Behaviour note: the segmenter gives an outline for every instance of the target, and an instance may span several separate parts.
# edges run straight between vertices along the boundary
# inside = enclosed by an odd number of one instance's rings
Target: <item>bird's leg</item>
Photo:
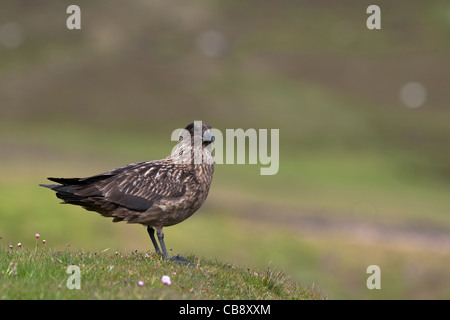
[[[157,234],[159,242],[161,246],[162,252],[162,256],[163,254],[164,259],[169,260],[168,252],[167,251],[164,240],[164,234],[161,227],[160,227],[158,228],[157,229]]]
[[[147,229],[149,235],[151,239],[152,243],[154,246],[155,250],[157,254],[162,255],[161,251],[155,238],[154,233],[154,229],[150,226],[148,226]]]
[[[187,265],[191,267],[195,267],[196,265],[190,262],[178,254],[169,259],[169,256],[165,245],[164,238],[164,234],[161,227],[155,229],[157,229],[157,234],[159,242],[161,246],[162,252],[162,256],[163,256],[165,260],[168,260],[173,261],[179,264]],[[148,227],[152,231],[151,233],[149,229],[149,233],[151,237],[158,254],[161,254],[159,250],[158,246],[154,237],[154,232],[153,228]]]

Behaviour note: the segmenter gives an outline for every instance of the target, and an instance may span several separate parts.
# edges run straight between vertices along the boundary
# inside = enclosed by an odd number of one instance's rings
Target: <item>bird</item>
[[[214,172],[214,158],[212,154],[212,144],[215,139],[211,132],[211,126],[201,121],[196,121],[186,126],[180,133],[177,145],[169,156],[160,160],[148,161],[133,163],[99,174],[83,178],[46,178],[59,184],[40,184],[40,186],[53,190],[62,203],[80,206],[87,210],[96,212],[105,217],[113,218],[113,222],[137,223],[147,227],[147,231],[156,252],[166,260],[176,261],[185,264],[191,264],[179,255],[169,258],[164,239],[163,228],[178,224],[191,216],[202,206],[208,195]],[[159,246],[155,237],[155,230],[159,242]]]

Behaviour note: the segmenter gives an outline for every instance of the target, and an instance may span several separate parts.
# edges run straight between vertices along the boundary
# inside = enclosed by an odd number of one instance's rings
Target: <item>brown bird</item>
[[[47,178],[59,185],[40,185],[56,192],[56,196],[68,204],[78,205],[88,210],[97,212],[106,217],[112,217],[114,222],[125,221],[129,223],[137,223],[147,226],[147,230],[156,252],[165,259],[169,259],[168,253],[164,241],[163,227],[175,225],[186,219],[196,212],[204,202],[209,192],[214,170],[214,160],[211,150],[211,143],[215,141],[208,124],[197,121],[190,124],[181,132],[178,145],[171,155],[163,159],[159,160],[134,163],[100,174],[84,178]],[[171,259],[182,263],[189,264],[184,258],[177,255]],[[154,235],[155,228],[161,248],[160,249]]]

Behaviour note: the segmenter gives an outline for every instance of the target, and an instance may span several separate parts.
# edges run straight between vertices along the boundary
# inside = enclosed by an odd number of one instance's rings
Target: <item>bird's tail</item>
[[[39,186],[51,189],[52,190],[56,189],[54,188],[57,187],[59,186],[57,185],[43,184],[39,184]]]
[[[51,189],[56,192],[56,196],[63,201],[63,203],[79,205],[88,210],[95,210],[95,199],[103,196],[99,190],[95,186],[95,182],[97,182],[108,178],[112,176],[111,174],[102,174],[85,178],[48,178],[48,180],[58,183],[58,185],[52,184],[40,184],[39,186]]]
[[[38,184],[42,187],[48,188],[56,192],[57,197],[64,201],[64,203],[79,205],[84,205],[83,200],[87,197],[80,196],[75,194],[75,185],[65,183],[75,182],[80,179],[74,178],[76,179],[53,178],[48,178],[49,180],[60,183],[64,183],[62,185],[46,184]]]

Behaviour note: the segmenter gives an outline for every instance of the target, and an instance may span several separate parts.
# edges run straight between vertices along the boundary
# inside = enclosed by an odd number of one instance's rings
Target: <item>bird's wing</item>
[[[101,180],[97,176],[86,178],[86,181],[94,181],[77,189],[75,193],[80,196],[92,196],[97,197],[100,193],[104,200],[127,208],[132,210],[145,211],[149,209],[159,200],[166,198],[175,198],[182,197],[186,191],[186,183],[189,176],[184,166],[177,165],[161,161],[153,161],[134,164],[115,169],[99,176],[106,176]]]

